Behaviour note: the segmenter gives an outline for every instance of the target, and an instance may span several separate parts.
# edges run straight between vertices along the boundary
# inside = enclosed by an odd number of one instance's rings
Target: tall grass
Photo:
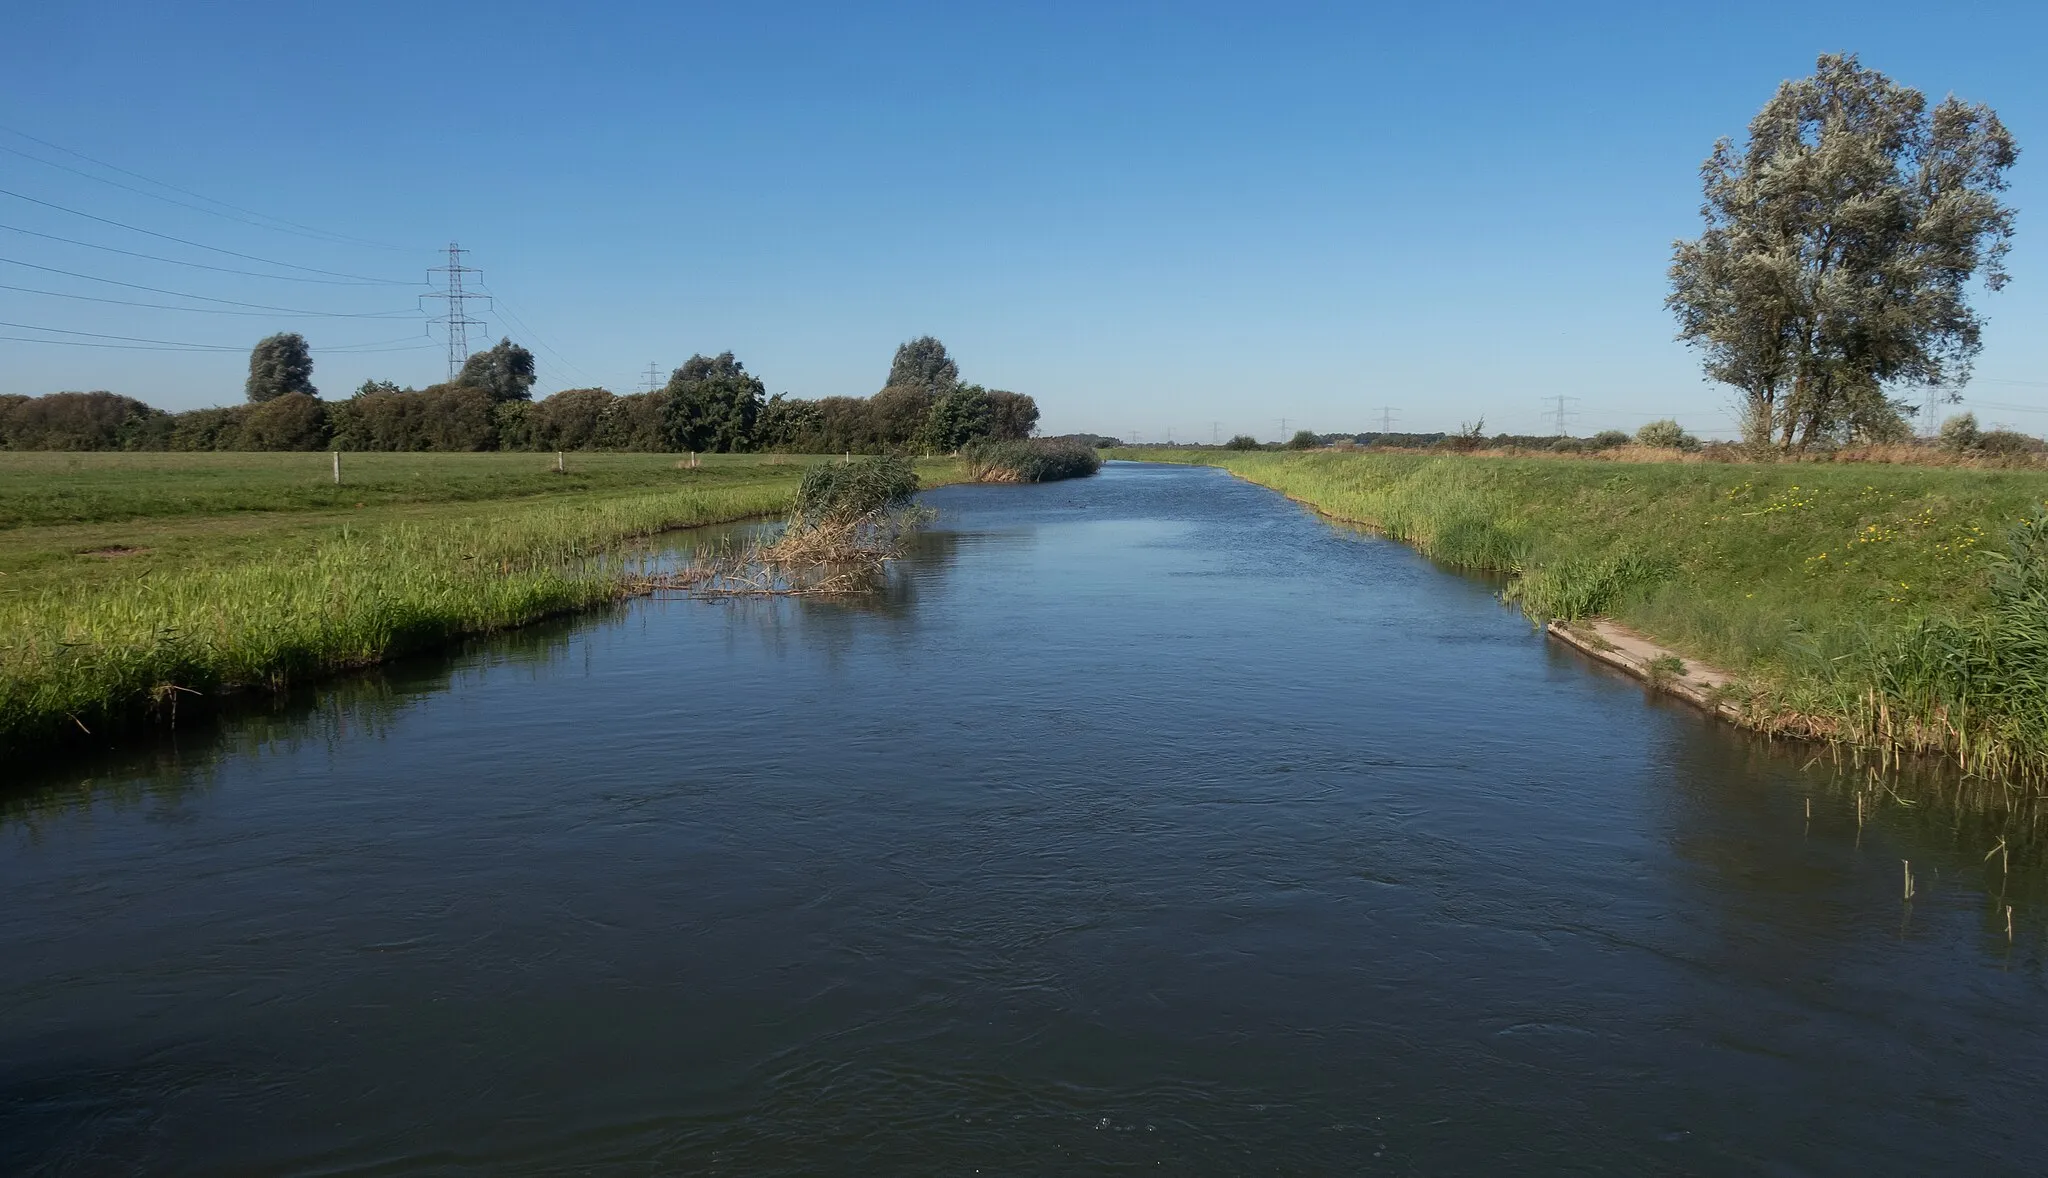
[[[793,474],[752,485],[665,492],[595,501],[526,503],[499,509],[486,519],[339,528],[315,544],[218,567],[169,570],[145,578],[57,586],[0,600],[0,747],[20,748],[131,722],[148,708],[165,715],[194,696],[240,686],[274,686],[442,643],[454,637],[512,627],[617,597],[625,585],[619,562],[607,559],[625,543],[666,529],[763,515],[788,506]]]
[[[1128,456],[1216,464],[1338,517],[1371,526],[1447,564],[1510,574],[1505,596],[1535,619],[1613,616],[1693,658],[1736,672],[1751,691],[1750,722],[1759,729],[1803,733],[1896,751],[1940,752],[1981,773],[2034,780],[2048,778],[2048,477],[2038,472],[1867,465],[1625,464],[1550,458],[1525,460],[1376,453],[1310,454],[1139,451]]]

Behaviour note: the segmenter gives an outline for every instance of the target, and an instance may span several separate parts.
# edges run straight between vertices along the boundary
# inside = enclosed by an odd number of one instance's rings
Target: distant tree
[[[789,397],[784,393],[772,395],[762,408],[756,423],[756,448],[763,450],[776,450],[788,452],[827,451],[831,449],[824,439],[824,413],[820,402]]]
[[[9,450],[81,451],[162,448],[152,427],[154,420],[168,416],[133,398],[104,391],[64,392],[8,401],[0,431]]]
[[[664,432],[670,449],[694,452],[737,452],[751,449],[757,417],[765,399],[765,387],[759,378],[747,373],[730,351],[715,357],[696,355],[673,373],[665,391]]]
[[[608,417],[617,398],[610,391],[602,388],[586,388],[559,391],[533,406],[533,445],[541,450],[582,450],[602,447]]]
[[[1262,449],[1261,443],[1254,436],[1243,434],[1238,434],[1229,439],[1224,445],[1225,449],[1237,451],[1250,451]]]
[[[325,448],[329,437],[327,410],[324,402],[307,394],[294,392],[285,394],[251,407],[241,422],[241,447],[252,450],[307,451]]]
[[[897,387],[915,387],[935,397],[959,382],[959,366],[950,358],[943,343],[931,336],[924,336],[902,343],[897,350],[884,388]]]
[[[915,443],[937,395],[923,384],[892,384],[868,399],[868,418],[879,448],[904,447]]]
[[[489,349],[470,355],[453,384],[460,387],[482,389],[495,401],[530,400],[536,379],[536,361],[531,351],[502,337],[500,342]]]
[[[247,400],[252,403],[261,403],[293,392],[317,397],[317,390],[312,383],[313,363],[307,341],[299,333],[278,333],[265,338],[257,343],[251,352],[245,390]]]
[[[1035,432],[1039,419],[1039,408],[1031,396],[1003,390],[990,390],[986,393],[990,412],[989,436],[999,440],[1019,440],[1030,437]]]
[[[1791,449],[1876,420],[1888,388],[1904,385],[1960,386],[1981,346],[1982,319],[1969,304],[1967,285],[1980,271],[1989,290],[2003,287],[2014,212],[1997,199],[2018,153],[2013,140],[1993,111],[1948,97],[1930,111],[1925,96],[1861,65],[1854,55],[1823,55],[1813,76],[1783,83],[1749,126],[1746,145],[1720,141],[1702,167],[1706,229],[1700,238],[1676,243],[1668,305],[1678,319],[1681,338],[1702,352],[1707,377],[1739,389],[1746,440]]]
[[[836,396],[823,398],[816,402],[819,422],[819,451],[826,453],[878,453],[884,448],[873,402],[867,398]]]
[[[1590,440],[1588,444],[1591,450],[1605,450],[1628,444],[1631,440],[1631,436],[1623,431],[1610,429],[1598,432]]]
[[[971,442],[992,435],[993,415],[987,391],[978,385],[957,384],[934,398],[917,438],[918,444],[932,452],[950,453]]]
[[[387,380],[366,380],[351,396],[359,397],[375,393],[397,393],[405,390],[395,383]]]
[[[1952,416],[1943,422],[1939,431],[1940,442],[1943,448],[1958,453],[1975,449],[1981,444],[1982,434],[1975,415],[1968,412]]]
[[[174,415],[165,448],[178,451],[231,451],[249,449],[242,439],[242,422],[260,406],[244,405],[213,407],[187,411]]]
[[[1286,444],[1286,448],[1294,450],[1305,450],[1318,448],[1322,445],[1319,436],[1309,430],[1304,429],[1296,432]]]

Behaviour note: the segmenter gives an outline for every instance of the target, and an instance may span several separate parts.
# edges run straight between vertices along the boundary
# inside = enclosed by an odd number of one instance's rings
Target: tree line
[[[881,390],[871,396],[809,399],[767,395],[764,383],[731,353],[692,356],[659,390],[622,396],[603,388],[569,389],[535,401],[536,366],[532,352],[508,339],[470,357],[455,380],[418,389],[368,381],[345,400],[322,400],[314,384],[311,350],[302,336],[288,332],[261,340],[251,352],[244,404],[171,413],[111,392],[63,392],[40,397],[0,396],[0,450],[340,450],[365,451],[620,450],[692,452],[774,451],[820,453],[953,452],[974,441],[1025,439],[1037,429],[1038,409],[1031,396],[964,382],[943,343],[927,335],[899,346]]]

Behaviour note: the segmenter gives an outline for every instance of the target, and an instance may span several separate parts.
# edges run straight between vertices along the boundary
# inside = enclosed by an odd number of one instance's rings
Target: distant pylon
[[[1569,418],[1576,416],[1576,412],[1568,409],[1568,403],[1575,402],[1580,398],[1561,395],[1546,399],[1555,401],[1555,408],[1550,411],[1554,419],[1554,431],[1556,436],[1562,437],[1567,435]]]
[[[1381,434],[1392,434],[1393,417],[1395,410],[1390,406],[1383,406],[1380,411],[1382,420]]]
[[[448,261],[446,265],[429,269],[430,275],[443,275],[441,289],[425,294],[422,298],[444,300],[445,312],[430,321],[442,325],[446,333],[448,349],[448,379],[452,381],[458,376],[469,355],[469,328],[487,326],[483,321],[467,317],[467,303],[471,301],[488,301],[490,297],[465,290],[464,275],[481,275],[481,270],[463,265],[461,259],[468,251],[451,242],[447,249]]]
[[[645,391],[651,393],[657,390],[661,385],[658,368],[655,362],[650,361],[645,375],[647,383]]]

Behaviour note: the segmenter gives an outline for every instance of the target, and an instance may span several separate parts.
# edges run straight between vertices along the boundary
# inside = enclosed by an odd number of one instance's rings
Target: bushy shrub
[[[1321,446],[1320,437],[1311,431],[1304,429],[1296,432],[1286,444],[1286,448],[1292,450],[1302,450],[1315,449]]]
[[[1226,442],[1224,448],[1235,451],[1253,451],[1261,449],[1261,444],[1255,437],[1243,434],[1235,435]]]
[[[1579,453],[1585,449],[1585,444],[1576,438],[1564,437],[1556,440],[1550,447],[1552,451],[1560,453]]]
[[[1951,452],[1958,453],[1976,449],[1981,442],[1982,434],[1974,414],[1967,412],[1949,417],[1943,422],[1939,431],[1939,440],[1943,448]]]
[[[1647,423],[1638,430],[1635,439],[1638,444],[1648,447],[1690,451],[1700,449],[1700,440],[1684,430],[1675,420],[1663,419]]]
[[[2016,458],[2042,453],[2048,446],[2042,439],[2016,431],[2004,429],[1994,429],[1981,434],[1976,448],[1988,456],[2004,458]]]
[[[1589,448],[1595,451],[1610,449],[1626,445],[1631,441],[1630,435],[1622,431],[1610,429],[1598,432],[1589,440]]]

